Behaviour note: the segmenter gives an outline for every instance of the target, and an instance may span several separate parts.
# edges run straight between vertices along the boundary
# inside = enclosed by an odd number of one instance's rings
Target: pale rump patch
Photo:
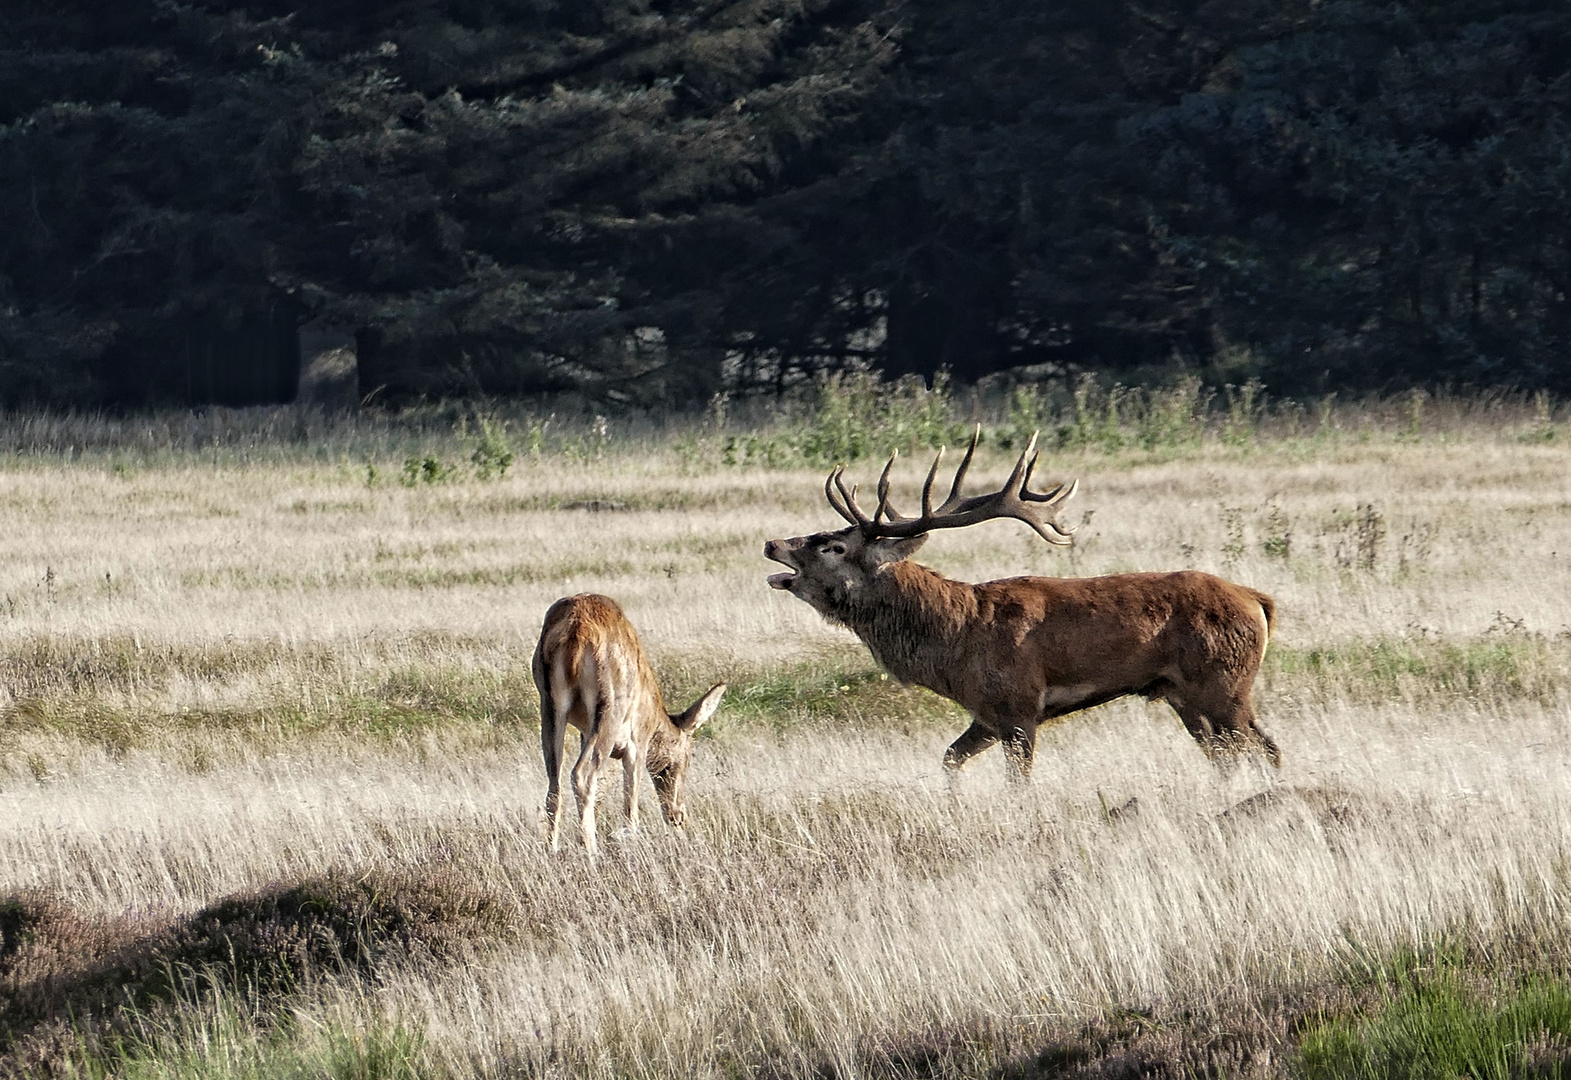
[[[568,657],[565,653],[557,655],[552,665],[551,674],[552,695],[556,705],[556,721],[564,726],[572,723],[572,706],[577,703],[583,710],[582,726],[587,729],[593,722],[599,699],[598,669],[592,652],[587,652],[579,660],[579,677],[575,682],[568,669]]]

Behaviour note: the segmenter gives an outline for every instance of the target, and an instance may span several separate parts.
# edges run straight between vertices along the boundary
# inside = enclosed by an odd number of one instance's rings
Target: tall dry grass
[[[1212,769],[1166,708],[1119,702],[1045,732],[1034,781],[1014,787],[987,757],[951,787],[938,761],[964,721],[946,702],[878,680],[860,647],[791,598],[765,589],[761,541],[829,525],[816,470],[727,468],[673,443],[609,441],[593,455],[523,455],[501,480],[401,485],[353,454],[239,460],[16,457],[0,476],[0,674],[0,891],[52,897],[131,943],[230,897],[311,880],[385,874],[472,889],[506,913],[506,929],[454,955],[392,955],[373,972],[323,967],[279,1007],[313,1031],[418,1032],[419,1069],[495,1075],[968,1075],[1025,1059],[1096,1018],[1186,1010],[1224,1018],[1333,979],[1357,958],[1454,936],[1472,942],[1564,942],[1571,790],[1567,774],[1571,448],[1529,413],[1420,429],[1372,422],[1150,452],[1079,446],[1052,459],[1048,472],[1080,475],[1078,547],[1066,555],[1003,523],[934,537],[923,561],[960,578],[1200,567],[1264,589],[1278,599],[1279,635],[1257,691],[1264,724],[1285,750],[1283,771]],[[610,838],[597,865],[572,849],[552,859],[537,840],[543,786],[527,663],[541,614],[557,595],[593,589],[623,601],[676,696],[723,676],[735,687],[689,775],[690,828]],[[1273,1074],[1289,1049],[1272,1035],[1233,1070]],[[918,461],[896,473],[908,494],[921,477]],[[978,475],[1001,475],[1009,461],[993,453]]]

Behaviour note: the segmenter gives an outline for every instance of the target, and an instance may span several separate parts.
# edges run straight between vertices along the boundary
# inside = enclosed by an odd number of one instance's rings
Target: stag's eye
[[[828,545],[820,549],[820,553],[832,553],[838,555],[843,555],[846,551],[844,544],[836,542]]]

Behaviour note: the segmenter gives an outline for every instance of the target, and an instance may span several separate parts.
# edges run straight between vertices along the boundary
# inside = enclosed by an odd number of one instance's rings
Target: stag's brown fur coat
[[[973,584],[952,580],[908,560],[926,537],[869,539],[854,525],[841,531],[767,542],[765,556],[792,568],[769,579],[772,587],[789,591],[858,635],[889,674],[952,699],[970,712],[974,723],[951,745],[944,762],[953,769],[1000,740],[1022,774],[1030,771],[1038,727],[1045,721],[1131,694],[1170,702],[1191,734],[1209,754],[1255,747],[1277,764],[1279,749],[1257,726],[1250,689],[1270,637],[1275,606],[1267,595],[1201,572],[1143,573],[1080,579],[1025,577]]]

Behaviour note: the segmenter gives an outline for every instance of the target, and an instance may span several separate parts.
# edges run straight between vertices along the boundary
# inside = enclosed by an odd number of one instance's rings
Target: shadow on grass
[[[84,1046],[92,1052],[129,1035],[146,1016],[200,996],[206,986],[232,987],[234,998],[266,1007],[324,974],[349,974],[375,980],[382,966],[415,960],[454,960],[474,945],[506,935],[515,924],[512,910],[451,871],[419,876],[381,872],[328,876],[229,897],[191,915],[155,927],[130,919],[94,919],[52,896],[34,893],[0,899],[0,1077],[59,1074]]]

